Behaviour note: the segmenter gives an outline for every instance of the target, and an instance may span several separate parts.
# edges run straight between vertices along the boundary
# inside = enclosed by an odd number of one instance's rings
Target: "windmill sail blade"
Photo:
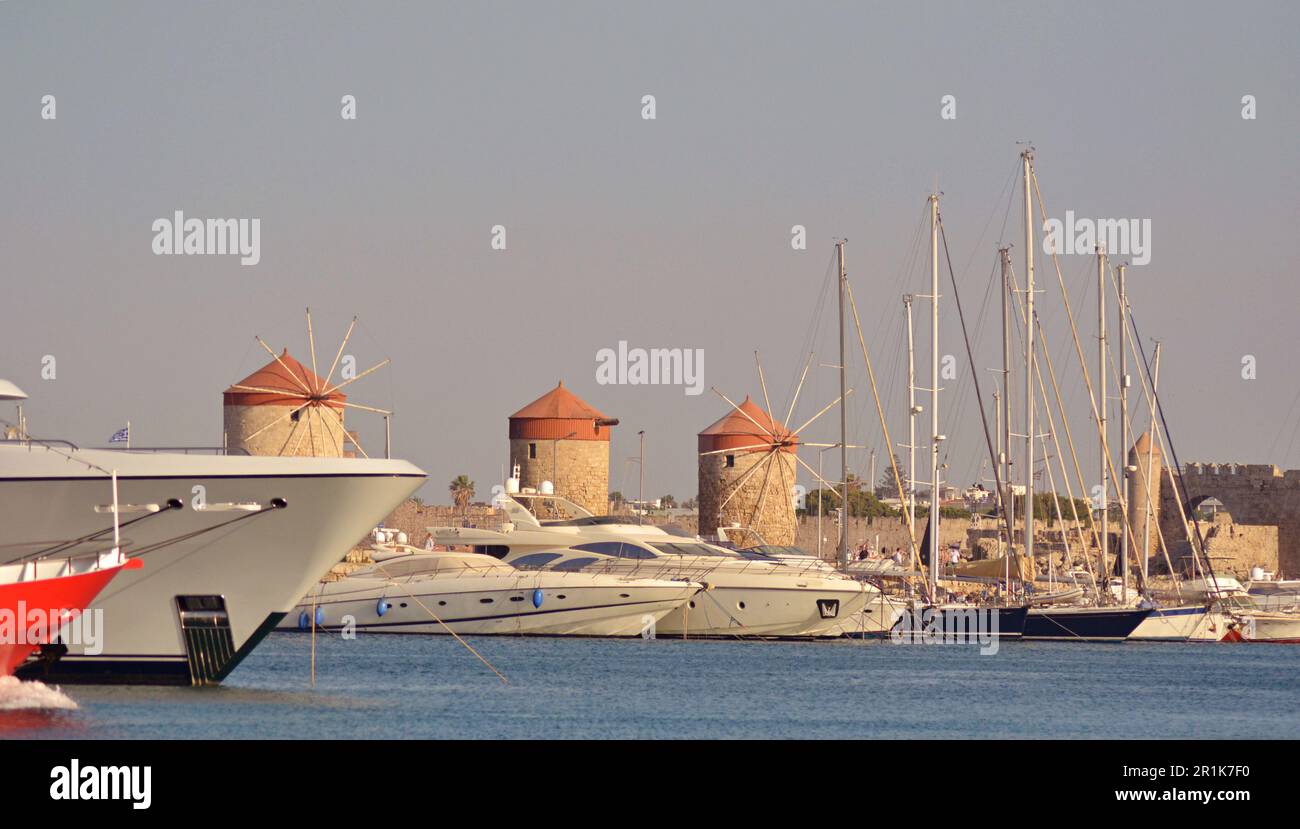
[[[351,321],[330,368],[329,372],[325,378],[326,386],[329,386],[332,381],[332,375],[339,362],[357,322],[357,318],[354,316]]]
[[[843,498],[835,485],[827,481],[815,470],[806,462],[796,454],[795,459],[801,465],[818,481],[827,489],[831,491],[837,498]]]
[[[768,395],[764,374],[757,349],[754,353],[760,381],[760,385],[764,399],[764,409],[770,421],[772,417],[772,409]]]
[[[810,351],[809,356],[806,362],[793,396],[784,422],[789,424],[803,385],[807,376],[808,371],[814,358],[814,352]]]
[[[309,339],[309,345],[312,367],[312,371],[314,375],[319,376],[317,366],[316,353],[314,343],[314,334],[309,306],[306,310],[307,327]]]
[[[368,406],[347,401],[344,401],[339,404],[347,408],[354,408],[386,415],[392,415],[393,411],[380,408]]]
[[[277,418],[266,424],[251,434],[243,435],[242,440],[246,442],[256,437],[286,419],[291,417],[295,413],[300,411],[310,405],[312,401],[308,400],[300,405],[287,411]]]
[[[386,358],[379,363],[347,380],[329,388],[324,394],[331,394],[381,368],[387,365],[391,362],[390,358]]]
[[[792,431],[792,435],[801,433],[813,422],[843,400],[846,397],[853,393],[853,388],[847,389],[844,395],[839,396],[798,428]]]
[[[315,392],[306,385],[289,367],[259,336],[255,336],[256,341],[266,350],[285,371],[292,380],[303,389],[308,396],[312,396]]]
[[[758,470],[763,463],[762,458],[753,464],[734,484],[731,491],[718,507],[719,511],[727,505],[743,488],[748,481]]]
[[[233,384],[231,388],[244,391],[271,394],[275,395],[293,397],[300,397],[305,398],[311,396],[305,393],[287,389],[276,389],[261,387],[246,386],[241,384]]]

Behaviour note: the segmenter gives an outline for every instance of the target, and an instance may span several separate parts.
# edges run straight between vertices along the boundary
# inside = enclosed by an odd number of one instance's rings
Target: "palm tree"
[[[467,508],[475,493],[475,483],[469,479],[467,475],[461,474],[452,480],[449,485],[449,490],[453,497],[455,506],[462,508]]]

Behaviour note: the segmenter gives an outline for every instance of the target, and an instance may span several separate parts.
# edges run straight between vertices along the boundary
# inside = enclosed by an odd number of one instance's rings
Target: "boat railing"
[[[104,447],[93,447],[99,451],[110,451],[128,453],[140,453],[144,454],[157,453],[180,454],[202,454],[240,456],[247,456],[251,453],[241,447],[170,446],[141,447],[108,446]]]
[[[0,444],[11,445],[21,445],[29,447],[38,447],[50,449],[57,447],[62,447],[76,451],[79,451],[80,447],[70,441],[62,439],[41,439],[30,437],[24,438],[7,438],[0,440]]]

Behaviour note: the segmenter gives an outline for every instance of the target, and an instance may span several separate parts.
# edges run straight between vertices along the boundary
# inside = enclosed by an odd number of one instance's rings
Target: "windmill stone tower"
[[[1129,472],[1129,519],[1131,531],[1139,546],[1134,552],[1140,556],[1142,540],[1146,538],[1148,514],[1150,517],[1150,552],[1158,551],[1157,535],[1160,527],[1160,517],[1161,477],[1163,473],[1163,460],[1158,444],[1153,445],[1150,431],[1143,433],[1128,453],[1128,466],[1133,470]]]
[[[608,417],[565,388],[561,380],[556,387],[509,417],[509,438],[511,462],[520,466],[520,487],[540,489],[542,481],[553,482],[555,494],[573,501],[597,516],[608,513],[610,428],[618,424],[618,419]]]
[[[740,405],[698,434],[699,533],[706,536],[715,534],[719,526],[726,528],[735,525],[751,531],[743,533],[728,532],[729,536],[743,546],[752,544],[791,545],[795,543],[796,523],[792,490],[796,482],[796,459],[798,437],[747,397]]]
[[[286,349],[281,355],[223,392],[224,445],[228,451],[243,452],[252,455],[342,457],[352,453],[343,451],[346,439],[344,421],[346,395],[330,387],[324,380],[289,354]]]

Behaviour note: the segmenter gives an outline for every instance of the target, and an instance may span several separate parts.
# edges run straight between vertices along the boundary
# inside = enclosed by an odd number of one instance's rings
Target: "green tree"
[[[452,479],[449,485],[449,491],[453,498],[454,505],[463,509],[467,508],[475,494],[475,484],[467,475],[461,474]]]

